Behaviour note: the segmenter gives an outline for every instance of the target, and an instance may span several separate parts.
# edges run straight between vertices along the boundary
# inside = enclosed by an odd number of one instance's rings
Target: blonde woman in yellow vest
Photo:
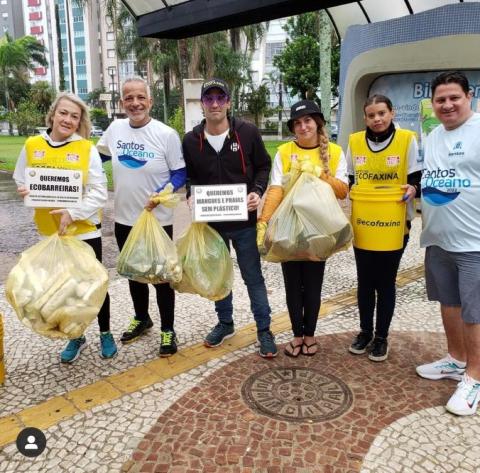
[[[98,260],[102,260],[102,249],[100,225],[101,210],[105,205],[108,197],[107,182],[98,152],[89,139],[91,127],[88,108],[80,98],[70,93],[60,93],[53,103],[46,117],[47,131],[37,136],[27,139],[18,159],[13,177],[17,183],[19,196],[25,197],[29,192],[25,185],[25,169],[29,167],[38,167],[77,170],[82,172],[83,182],[82,206],[78,208],[62,209],[35,208],[34,219],[39,233],[45,237],[57,232],[62,236],[70,224],[75,223],[75,236],[92,247]],[[100,355],[104,358],[111,358],[117,354],[116,344],[110,331],[110,301],[108,294],[98,316],[100,331]],[[86,340],[84,336],[69,341],[59,357],[63,363],[73,363],[86,345]]]
[[[347,152],[347,161],[350,184],[385,185],[401,185],[405,192],[403,200],[407,205],[414,199],[420,189],[421,169],[418,158],[418,148],[415,132],[396,128],[393,123],[394,113],[393,106],[389,98],[382,95],[374,95],[365,101],[364,114],[366,130],[352,134],[349,139],[349,146]],[[370,361],[384,361],[388,356],[388,334],[395,307],[396,291],[396,277],[402,255],[408,241],[408,230],[411,226],[408,220],[402,249],[393,251],[377,251],[354,248],[357,270],[358,287],[357,295],[360,318],[360,332],[353,340],[349,350],[352,354],[362,354],[368,351]],[[373,323],[376,307],[376,324]],[[412,212],[407,211],[407,215],[412,216]]]
[[[293,160],[308,161],[324,170],[320,177],[331,185],[337,198],[344,199],[348,192],[347,166],[344,154],[340,146],[329,142],[325,128],[325,120],[318,106],[313,101],[303,100],[292,106],[288,127],[295,136],[295,140],[281,145],[275,157],[270,180],[270,185],[266,193],[265,203],[257,225],[257,242],[261,244],[269,220],[283,198],[282,177],[289,172]],[[293,261],[281,263],[284,280],[287,305],[292,325],[293,337],[284,350],[287,356],[296,357],[300,355],[313,356],[317,351],[317,344],[314,336],[321,302],[321,291],[325,266],[325,262],[302,261]]]

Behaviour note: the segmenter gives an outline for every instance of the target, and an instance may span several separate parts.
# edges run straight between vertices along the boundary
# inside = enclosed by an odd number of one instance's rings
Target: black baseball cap
[[[317,104],[315,102],[308,100],[302,100],[292,105],[290,113],[290,118],[287,122],[287,125],[290,131],[293,132],[293,122],[297,119],[307,115],[317,115],[325,122],[324,116]]]
[[[217,88],[223,91],[226,95],[230,97],[230,94],[228,84],[222,79],[217,78],[213,78],[206,81],[202,84],[201,91],[201,99],[210,89],[215,88]]]

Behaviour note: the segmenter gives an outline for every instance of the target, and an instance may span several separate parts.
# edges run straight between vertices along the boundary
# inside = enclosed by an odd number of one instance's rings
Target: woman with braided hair
[[[337,198],[344,199],[348,192],[347,164],[341,147],[328,141],[324,117],[319,108],[313,101],[303,100],[292,106],[290,118],[287,124],[296,139],[280,146],[274,160],[270,181],[261,215],[257,225],[257,242],[262,245],[268,222],[283,198],[282,178],[292,168],[292,162],[297,161],[321,172],[319,177],[331,186]],[[316,354],[318,347],[314,336],[321,302],[321,291],[326,261],[290,261],[281,263],[285,286],[287,306],[292,325],[293,338],[287,345],[284,351],[287,356],[296,357],[300,354],[311,356]]]

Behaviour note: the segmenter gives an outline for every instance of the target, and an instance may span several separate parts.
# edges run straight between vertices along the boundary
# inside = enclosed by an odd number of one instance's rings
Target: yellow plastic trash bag
[[[4,338],[3,325],[2,315],[0,313],[0,385],[4,384],[5,380],[5,364],[4,357],[3,338]]]
[[[353,234],[351,226],[340,206],[330,185],[310,173],[304,172],[296,180],[270,220],[266,233],[263,248],[263,257],[266,261],[275,262],[281,262],[301,260],[323,261],[336,252],[347,247],[353,238]]]
[[[6,282],[6,297],[22,323],[37,333],[53,338],[76,338],[82,335],[91,322],[95,319],[105,299],[108,286],[108,273],[104,266],[96,259],[93,249],[87,244],[71,236],[60,236],[56,233],[23,252],[19,261],[10,272]]]
[[[173,208],[179,204],[180,200],[179,194],[173,193],[173,185],[169,182],[160,193],[155,193],[150,196],[150,200],[156,204],[162,205],[168,208]]]
[[[233,264],[227,247],[224,241],[217,231],[205,223],[192,223],[185,233],[177,241],[177,249],[182,268],[182,280],[172,286],[176,291],[197,294],[210,300],[215,301],[225,298],[232,290],[233,278]]]
[[[182,271],[178,259],[176,247],[152,212],[144,210],[131,230],[118,259],[117,270],[119,274],[137,282],[157,284],[166,282],[175,283],[181,281]]]

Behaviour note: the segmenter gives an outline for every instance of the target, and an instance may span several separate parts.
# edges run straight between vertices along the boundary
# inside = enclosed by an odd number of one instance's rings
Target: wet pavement
[[[22,200],[16,193],[16,185],[11,173],[0,171],[0,284],[4,283],[9,272],[14,265],[19,254],[40,240],[33,221],[33,210],[24,206]],[[113,192],[109,192],[109,199],[103,212],[102,227],[103,263],[109,271],[111,279],[119,277],[115,270],[116,263],[119,253],[114,236],[114,225]],[[175,236],[187,226],[190,220],[188,210],[184,206],[175,213]],[[184,194],[181,199],[185,199]]]
[[[208,349],[201,342],[217,319],[212,302],[190,294],[176,294],[175,327],[179,341],[179,352],[171,358],[158,358],[160,320],[152,290],[149,310],[155,325],[151,331],[132,344],[120,346],[117,358],[102,360],[98,353],[98,328],[94,322],[86,332],[88,343],[80,358],[72,365],[60,365],[58,355],[65,343],[33,334],[21,324],[6,301],[3,285],[0,289],[0,312],[4,315],[7,382],[0,389],[0,472],[12,473],[155,472],[184,473],[480,473],[479,415],[461,419],[445,412],[444,405],[455,388],[455,381],[427,381],[415,375],[415,366],[442,355],[447,347],[437,305],[426,300],[423,276],[423,251],[418,245],[421,222],[415,219],[398,278],[397,304],[390,337],[390,357],[383,363],[373,363],[365,356],[353,356],[346,350],[358,327],[355,266],[352,249],[333,255],[327,263],[322,296],[323,300],[317,331],[320,352],[314,357],[287,358],[281,350],[291,336],[280,264],[262,263],[273,315],[272,328],[280,345],[280,355],[272,361],[259,358],[255,344],[256,334],[246,292],[234,256],[234,315],[236,334],[220,347]],[[29,211],[15,195],[15,187],[9,175],[0,175],[0,277],[2,282],[20,252],[38,240]],[[111,323],[113,335],[117,341],[133,313],[127,281],[116,274],[114,267],[118,251],[113,240],[113,212],[111,194],[103,223],[105,262],[110,271]],[[28,425],[42,429],[47,439],[47,448],[38,458],[26,458],[17,451],[14,441],[19,431]],[[175,235],[182,231],[189,223],[189,212],[184,200],[175,210]]]

